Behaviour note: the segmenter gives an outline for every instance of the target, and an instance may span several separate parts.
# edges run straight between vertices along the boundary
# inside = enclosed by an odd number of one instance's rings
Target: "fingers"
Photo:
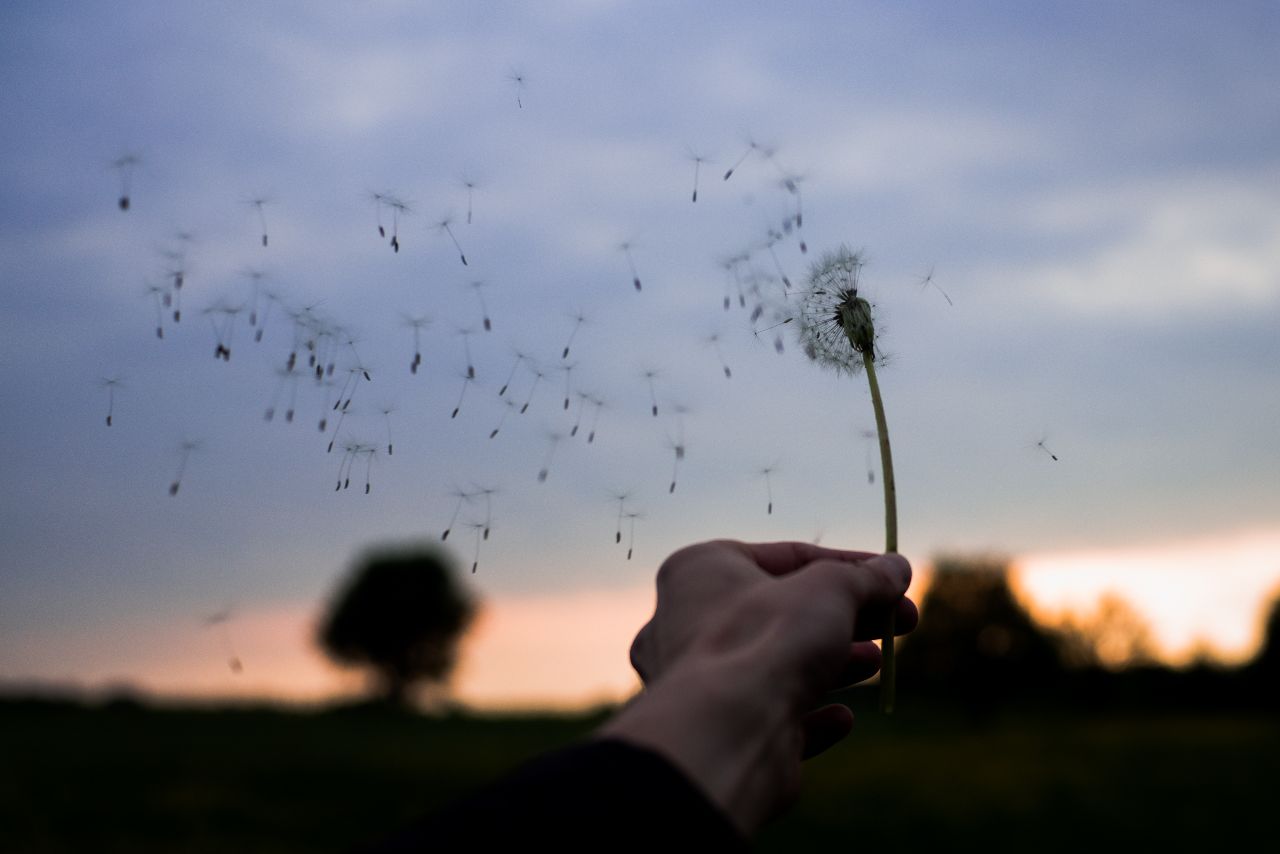
[[[824,558],[811,563],[801,572],[788,577],[784,582],[809,595],[826,599],[834,594],[841,597],[851,607],[855,625],[878,613],[885,614],[902,599],[910,583],[911,573],[910,565],[902,556],[890,553],[853,562]]]
[[[888,624],[886,619],[888,611],[884,609],[867,609],[860,612],[855,627],[854,640],[862,640],[881,639],[888,633]],[[916,604],[910,598],[904,597],[895,604],[893,628],[895,636],[906,635],[916,628],[919,621],[919,613]]]
[[[808,759],[821,753],[836,744],[849,734],[853,725],[853,712],[843,705],[833,704],[818,709],[805,715],[801,722],[803,743],[801,755],[803,759]]]
[[[875,553],[833,549],[802,542],[745,543],[736,541],[721,541],[724,543],[741,549],[762,569],[771,575],[785,575],[795,571],[817,560],[834,560],[848,563],[862,561],[875,557]]]
[[[854,685],[870,678],[879,671],[882,661],[881,649],[874,643],[867,640],[851,644],[847,661],[829,690],[836,690]]]

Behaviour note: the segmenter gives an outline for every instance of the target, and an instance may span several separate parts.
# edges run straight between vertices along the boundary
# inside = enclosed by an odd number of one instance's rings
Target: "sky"
[[[7,488],[0,493],[0,683],[132,684],[169,694],[318,698],[355,688],[315,653],[310,633],[325,600],[364,548],[389,541],[438,541],[466,492],[448,541],[485,609],[455,683],[475,705],[572,704],[632,690],[625,645],[652,608],[652,574],[672,549],[710,537],[811,540],[865,550],[883,547],[883,515],[866,382],[809,363],[786,319],[820,256],[844,244],[865,253],[861,292],[874,303],[885,365],[880,371],[897,471],[901,547],[922,573],[936,554],[1003,553],[1020,569],[1020,591],[1046,615],[1119,591],[1152,623],[1171,661],[1202,641],[1229,658],[1246,655],[1267,599],[1280,582],[1280,93],[1280,13],[1272,3],[952,3],[581,3],[5,4],[0,23],[0,385]],[[226,610],[244,673],[230,673],[210,615]],[[306,341],[335,367],[330,387],[315,382]],[[406,213],[394,220],[375,192],[406,202]]]

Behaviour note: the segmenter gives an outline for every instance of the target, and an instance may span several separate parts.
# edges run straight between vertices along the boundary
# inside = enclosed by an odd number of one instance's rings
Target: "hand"
[[[665,560],[657,576],[658,602],[654,617],[638,633],[630,653],[647,690],[602,729],[600,734],[629,740],[663,753],[701,787],[748,834],[791,803],[798,792],[801,759],[821,752],[848,734],[853,714],[842,705],[813,708],[826,692],[869,678],[880,668],[880,652],[870,639],[881,636],[894,612],[899,633],[910,631],[919,618],[914,604],[904,596],[910,581],[910,566],[902,556],[833,550],[801,543],[748,544],[734,541],[711,541],[680,550]]]

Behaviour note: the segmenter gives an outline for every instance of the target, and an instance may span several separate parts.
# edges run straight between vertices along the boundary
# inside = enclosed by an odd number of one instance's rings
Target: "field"
[[[581,737],[602,719],[600,715],[573,717],[424,717],[361,709],[301,712],[266,708],[226,710],[155,708],[127,702],[102,705],[10,700],[0,704],[0,850],[18,852],[71,851],[340,851],[385,834],[532,755]],[[827,845],[844,850],[949,850],[957,847],[1004,851],[1221,849],[1234,842],[1269,838],[1280,767],[1280,726],[1265,713],[1009,713],[977,719],[933,707],[910,709],[889,720],[862,710],[854,737],[808,765],[804,797],[796,810],[762,834],[758,850],[787,852]]]

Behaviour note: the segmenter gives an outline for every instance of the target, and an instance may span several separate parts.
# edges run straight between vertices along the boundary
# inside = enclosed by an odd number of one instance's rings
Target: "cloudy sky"
[[[141,4],[6,4],[0,15],[0,372],[6,488],[0,494],[0,681],[131,682],[167,693],[323,696],[348,684],[311,652],[308,624],[360,549],[387,540],[439,539],[464,492],[497,491],[464,502],[449,539],[475,588],[490,605],[465,657],[458,689],[476,702],[563,701],[627,690],[625,643],[648,612],[653,570],[674,547],[713,536],[809,540],[871,550],[883,544],[880,487],[868,483],[870,404],[864,380],[828,374],[804,359],[790,325],[753,335],[789,312],[782,276],[800,289],[815,259],[843,243],[866,252],[862,291],[876,303],[888,363],[881,373],[899,481],[902,549],[923,569],[933,554],[996,551],[1016,558],[1024,592],[1048,613],[1117,589],[1152,621],[1171,656],[1201,640],[1241,655],[1280,576],[1280,63],[1280,14],[1273,4],[1013,3],[517,3]],[[245,674],[232,675],[208,615],[227,608]],[[307,340],[335,365],[332,388],[314,381]],[[372,193],[405,201],[391,250],[392,213]],[[358,376],[341,425],[332,405]],[[419,370],[410,318],[421,318]]]

